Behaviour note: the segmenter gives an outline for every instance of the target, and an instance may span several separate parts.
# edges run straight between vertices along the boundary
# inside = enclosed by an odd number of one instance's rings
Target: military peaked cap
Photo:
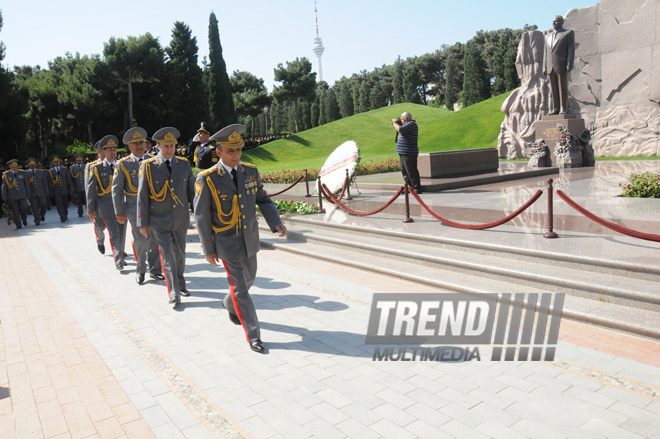
[[[245,133],[245,126],[241,124],[233,124],[224,128],[212,135],[210,139],[217,142],[218,147],[222,146],[234,149],[241,148],[245,145],[241,135]]]
[[[155,141],[161,144],[168,145],[177,145],[177,140],[180,135],[179,130],[173,127],[164,127],[155,132],[152,137]]]
[[[106,136],[102,138],[99,142],[99,147],[100,149],[104,149],[114,147],[114,148],[118,147],[118,139],[116,136],[112,135],[106,135]]]
[[[126,146],[131,143],[142,142],[147,142],[147,131],[140,127],[133,127],[126,132],[123,137],[123,142]]]

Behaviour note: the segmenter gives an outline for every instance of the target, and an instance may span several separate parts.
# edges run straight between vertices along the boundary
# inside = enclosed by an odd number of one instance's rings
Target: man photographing
[[[404,177],[408,179],[410,185],[418,194],[422,193],[419,173],[417,165],[419,152],[418,147],[418,126],[409,112],[404,112],[399,119],[392,119],[392,123],[397,132],[396,141],[396,148],[395,152],[400,155],[401,170]]]

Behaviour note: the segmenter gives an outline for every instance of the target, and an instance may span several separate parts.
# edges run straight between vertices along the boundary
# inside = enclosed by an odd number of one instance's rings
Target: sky
[[[7,46],[2,66],[12,69],[14,65],[48,66],[48,62],[69,52],[83,55],[102,54],[104,45],[111,37],[122,38],[150,33],[159,39],[162,47],[169,45],[174,22],[181,21],[187,24],[197,40],[199,63],[208,55],[208,30],[210,13],[214,12],[218,20],[223,55],[229,76],[236,70],[247,71],[262,79],[270,92],[274,83],[273,70],[279,65],[305,56],[313,63],[313,71],[318,72],[317,59],[312,50],[316,33],[314,0],[162,0],[157,2],[116,0],[102,2],[86,0],[9,0],[0,4],[4,24],[0,32],[0,40]],[[325,51],[322,57],[322,78],[331,85],[341,77],[393,63],[400,55],[403,59],[433,52],[445,44],[466,43],[478,30],[519,29],[526,24],[535,24],[542,30],[551,27],[554,15],[565,15],[569,9],[595,5],[597,0],[429,0],[408,2],[385,0],[317,0],[318,29]]]

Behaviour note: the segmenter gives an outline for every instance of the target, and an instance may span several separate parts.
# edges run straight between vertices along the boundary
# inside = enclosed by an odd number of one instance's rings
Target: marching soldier
[[[70,178],[66,168],[67,167],[61,166],[61,158],[57,155],[53,155],[51,159],[52,166],[48,171],[51,188],[51,194],[54,199],[61,222],[66,222],[68,218],[68,206],[69,202],[68,198],[69,190],[71,186]]]
[[[90,164],[88,171],[88,183],[86,188],[87,214],[91,220],[95,220],[97,215],[97,209],[100,217],[108,231],[110,238],[110,243],[113,254],[114,263],[117,270],[122,271],[125,265],[123,250],[124,245],[121,241],[121,232],[115,215],[111,191],[112,187],[112,182],[116,161],[118,138],[113,135],[107,135],[100,140],[99,144],[99,148],[104,151],[105,156],[104,160],[97,163]]]
[[[37,168],[37,161],[33,158],[29,158],[27,161],[28,170],[25,171],[28,178],[28,184],[30,191],[30,195],[29,200],[35,224],[36,225],[40,225],[41,221],[45,221],[45,216],[47,209],[47,198],[50,197],[50,185],[45,171]]]
[[[241,137],[245,130],[243,125],[235,124],[224,128],[210,137],[217,141],[220,162],[215,166],[199,173],[196,178],[194,207],[195,221],[205,257],[210,264],[215,265],[221,260],[226,270],[231,292],[223,298],[223,306],[228,310],[230,322],[243,326],[251,349],[259,353],[264,353],[264,345],[260,338],[260,331],[256,311],[248,291],[256,278],[257,260],[256,254],[259,249],[259,238],[256,207],[258,205],[266,221],[273,232],[279,231],[282,237],[286,236],[287,230],[283,224],[275,206],[263,188],[258,171],[255,166],[240,162],[244,143]]]
[[[93,220],[95,235],[98,249],[101,254],[105,254],[105,248],[104,244],[105,236],[104,232],[106,229],[105,225],[98,212],[98,205],[97,205],[94,219]],[[105,152],[99,148],[100,141],[97,141],[93,148],[97,153],[98,158],[94,161],[86,164],[84,172],[84,185],[86,189],[89,181],[90,168],[95,165],[102,162],[105,158]]]
[[[137,223],[137,195],[139,183],[138,175],[141,161],[152,157],[145,155],[147,131],[140,127],[135,127],[128,130],[123,137],[123,143],[127,145],[132,154],[118,161],[112,184],[112,196],[116,218],[119,223],[125,225],[127,217],[131,225],[134,255],[137,262],[136,273],[136,282],[140,285],[144,283],[147,261],[149,265],[150,278],[163,281],[162,269],[157,244],[153,236],[146,237],[140,233]]]
[[[199,170],[204,170],[210,168],[218,162],[218,157],[215,149],[210,141],[210,129],[205,122],[201,122],[200,128],[197,131],[196,137],[201,144],[195,149],[194,159],[196,168]]]
[[[9,202],[17,229],[21,229],[23,226],[27,226],[27,212],[29,208],[28,201],[30,194],[27,178],[22,170],[18,169],[18,160],[13,159],[7,162],[10,169],[2,174],[1,197],[4,202]]]
[[[187,230],[190,223],[189,204],[194,195],[194,185],[192,169],[187,159],[175,156],[174,152],[180,131],[172,127],[165,127],[157,131],[152,137],[160,151],[156,157],[143,161],[140,167],[138,192],[137,223],[143,236],[153,234],[159,247],[163,270],[166,280],[170,304],[177,305],[180,301],[180,295],[189,296],[184,277],[186,255],[185,251]]]
[[[71,185],[71,192],[75,192],[78,204],[78,217],[83,217],[83,206],[86,204],[85,199],[85,186],[84,175],[83,154],[75,154],[73,157],[75,162],[69,168],[69,173]]]

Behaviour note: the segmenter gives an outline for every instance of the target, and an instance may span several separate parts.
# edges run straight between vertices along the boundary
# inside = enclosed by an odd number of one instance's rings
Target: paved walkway
[[[147,281],[142,287],[135,283],[132,263],[121,273],[116,272],[110,255],[97,252],[91,224],[86,218],[72,218],[65,225],[55,221],[55,211],[49,211],[44,224],[17,230],[2,223],[0,232],[0,438],[84,438],[88,437],[171,438],[252,437],[256,438],[487,437],[516,438],[660,438],[660,344],[656,341],[563,321],[555,362],[490,362],[488,348],[481,349],[482,362],[372,362],[373,347],[363,344],[372,296],[376,292],[435,292],[427,287],[270,250],[260,252],[258,277],[252,290],[268,352],[263,356],[250,352],[241,329],[229,322],[219,300],[229,291],[222,271],[205,263],[194,230],[189,235],[186,275],[192,295],[175,311],[168,305],[164,282]]]

